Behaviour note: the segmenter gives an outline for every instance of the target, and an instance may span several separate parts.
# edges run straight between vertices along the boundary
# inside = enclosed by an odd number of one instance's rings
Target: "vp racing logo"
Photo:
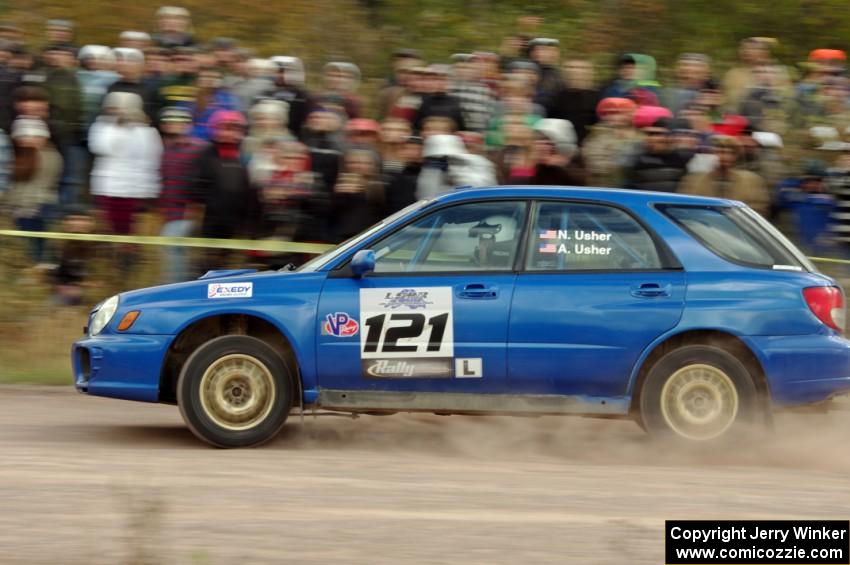
[[[327,314],[322,324],[322,334],[338,337],[350,337],[356,335],[359,329],[359,325],[357,321],[344,312],[335,312],[337,313]]]
[[[428,291],[418,291],[414,289],[403,289],[395,293],[390,292],[386,293],[383,302],[379,302],[380,306],[389,310],[395,310],[401,308],[408,308],[412,310],[420,309],[426,309],[428,305],[434,304],[428,298]]]

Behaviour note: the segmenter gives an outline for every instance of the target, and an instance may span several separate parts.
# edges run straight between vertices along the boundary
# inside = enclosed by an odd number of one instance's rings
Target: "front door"
[[[508,320],[516,275],[513,270],[527,207],[524,201],[482,201],[445,207],[424,215],[370,246],[376,254],[375,271],[362,278],[351,277],[344,268],[329,275],[324,285],[318,309],[318,382],[321,389],[345,390],[501,393],[506,386]]]
[[[527,393],[611,397],[624,396],[630,373],[641,352],[656,338],[675,326],[682,315],[685,292],[685,275],[666,250],[653,239],[647,229],[626,211],[609,205],[574,202],[537,202],[529,237],[524,269],[517,277],[511,316],[509,346],[509,378],[513,389]]]

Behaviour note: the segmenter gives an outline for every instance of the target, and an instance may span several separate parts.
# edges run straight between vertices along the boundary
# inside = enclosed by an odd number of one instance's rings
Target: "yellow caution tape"
[[[51,232],[41,232],[14,230],[0,230],[0,236],[80,241],[149,245],[228,249],[237,250],[251,250],[273,252],[284,252],[314,254],[321,254],[334,246],[326,244],[292,242],[268,240],[243,240],[178,237],[146,236],[131,236],[96,234],[86,234]]]
[[[17,230],[0,230],[0,236],[34,238],[60,240],[67,240],[164,246],[173,246],[203,248],[213,248],[237,250],[249,250],[284,253],[283,252],[314,254],[321,254],[335,246],[328,244],[266,240],[248,240],[151,236],[130,236],[99,234],[85,234],[54,232],[40,232]],[[808,257],[811,261],[839,264],[850,264],[850,260],[824,257]]]
[[[807,257],[811,260],[817,262],[824,262],[840,264],[850,264],[850,260],[832,258],[820,257]]]

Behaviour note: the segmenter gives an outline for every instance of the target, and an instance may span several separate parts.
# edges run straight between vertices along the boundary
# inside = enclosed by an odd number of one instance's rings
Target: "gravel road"
[[[221,451],[207,447],[194,438],[181,421],[177,408],[82,396],[65,387],[0,387],[0,563],[175,563],[179,564],[320,563],[385,564],[416,563],[575,563],[580,565],[611,563],[663,564],[663,522],[673,518],[850,518],[850,411],[779,417],[774,435],[744,449],[701,448],[685,450],[651,443],[632,423],[586,419],[408,416],[350,418],[335,417],[293,418],[280,438],[258,449]]]

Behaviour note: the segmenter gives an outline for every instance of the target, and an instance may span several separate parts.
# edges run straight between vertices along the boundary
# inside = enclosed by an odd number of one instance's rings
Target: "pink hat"
[[[673,117],[672,112],[666,108],[658,106],[640,106],[634,111],[633,123],[636,128],[643,128],[652,126],[659,118],[669,118]]]
[[[226,123],[239,125],[243,127],[247,127],[247,122],[244,116],[240,112],[233,110],[217,110],[212,116],[209,121],[209,129],[216,130]]]

